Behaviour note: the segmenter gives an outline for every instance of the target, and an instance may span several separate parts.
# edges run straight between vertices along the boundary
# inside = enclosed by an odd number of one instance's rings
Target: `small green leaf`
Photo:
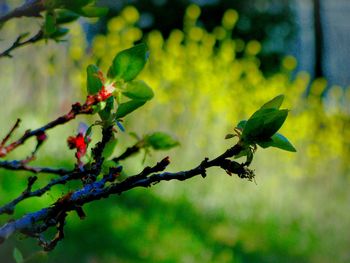
[[[102,81],[101,80],[98,75],[99,73],[99,68],[95,65],[89,65],[87,68],[87,91],[89,95],[93,95],[98,93],[101,89],[103,85]]]
[[[44,33],[47,37],[54,33],[56,30],[56,22],[55,18],[52,13],[47,13],[45,18],[44,27]]]
[[[266,140],[276,133],[281,127],[286,119],[288,114],[288,110],[280,110],[270,108],[266,109],[257,110],[247,122],[243,130],[242,134],[242,138],[246,141],[250,142],[254,142]]]
[[[135,110],[142,106],[147,102],[143,100],[132,100],[127,102],[119,104],[116,114],[116,119],[119,119],[124,117]]]
[[[91,137],[92,133],[92,129],[94,125],[90,125],[92,126],[89,126],[87,130],[86,129],[85,138],[90,137]]]
[[[15,260],[16,263],[23,263],[24,261],[23,256],[21,252],[18,248],[15,247],[13,251],[13,256]]]
[[[296,150],[294,146],[290,143],[288,139],[281,134],[277,133],[276,134],[272,136],[269,140],[258,142],[258,145],[263,148],[274,147],[282,149],[288,151],[292,152],[296,152]]]
[[[166,150],[174,147],[179,145],[179,142],[174,139],[169,135],[165,133],[161,132],[156,132],[148,136],[146,136],[145,140],[147,144],[149,144],[153,149],[158,150]]]
[[[51,33],[49,37],[52,39],[56,39],[56,40],[68,34],[69,30],[68,28],[60,27],[58,27],[54,33],[53,31],[52,35]]]
[[[101,17],[107,15],[109,9],[105,7],[104,7],[86,6],[82,8],[81,9],[76,11],[78,13],[85,17]]]
[[[106,103],[105,107],[100,111],[99,110],[99,115],[102,120],[106,121],[110,119],[112,115],[112,111],[114,107],[114,97],[112,96],[105,101]]]
[[[74,12],[69,10],[65,10],[61,9],[56,11],[56,23],[59,24],[63,24],[72,22],[78,19],[79,17],[79,15],[78,14]]]
[[[118,142],[119,141],[115,138],[114,138],[110,140],[106,145],[103,151],[103,152],[102,156],[106,159],[105,160],[109,158],[112,155],[115,148]]]
[[[135,80],[128,83],[126,88],[124,92],[123,90],[123,95],[124,95],[132,99],[141,100],[149,100],[153,98],[154,94],[152,90],[144,81],[140,80]]]
[[[268,102],[263,105],[260,109],[271,109],[269,108],[275,109],[279,109],[282,104],[284,99],[284,95],[281,95],[277,96]]]
[[[145,65],[147,58],[147,49],[146,45],[142,43],[134,46],[134,47],[122,51],[116,55],[108,72],[108,77],[114,79],[122,79],[127,82],[133,80],[141,71]]]
[[[227,134],[225,137],[225,139],[229,139],[233,138],[237,136],[236,134]]]

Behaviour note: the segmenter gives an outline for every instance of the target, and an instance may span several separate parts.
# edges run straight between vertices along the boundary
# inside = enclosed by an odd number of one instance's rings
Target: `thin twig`
[[[117,162],[124,160],[133,155],[137,153],[141,150],[140,144],[138,141],[136,144],[132,146],[127,148],[121,155],[112,159],[115,163],[119,163]]]
[[[0,157],[4,157],[10,152],[17,148],[20,145],[24,144],[25,141],[34,136],[37,136],[48,130],[60,125],[64,124],[75,118],[77,115],[84,114],[91,114],[92,112],[92,105],[94,104],[90,104],[86,103],[82,105],[79,103],[77,103],[72,105],[70,112],[62,116],[57,118],[56,120],[52,121],[45,125],[41,127],[34,130],[27,130],[19,139],[4,147],[0,147]]]
[[[59,178],[51,180],[47,185],[34,191],[26,191],[22,192],[22,194],[10,202],[0,207],[0,215],[3,214],[13,214],[15,209],[15,206],[22,201],[29,198],[34,197],[39,197],[41,196],[50,190],[53,186],[58,185],[63,185],[72,180],[75,180],[80,178],[87,172],[73,172],[68,174],[67,174]]]
[[[0,146],[1,149],[6,143],[13,133],[19,126],[21,120],[19,119],[17,119],[15,124],[14,125],[4,138],[1,143]]]
[[[0,54],[0,58],[3,57],[12,57],[11,52],[16,49],[26,45],[35,43],[43,39],[44,37],[43,31],[41,29],[40,31],[39,31],[32,37],[27,40],[23,41],[22,40],[24,36],[22,35],[18,36],[17,38],[11,46],[2,52]]]
[[[3,168],[9,170],[22,171],[26,171],[31,172],[37,174],[41,173],[50,174],[65,175],[70,173],[73,171],[60,168],[57,169],[48,167],[35,167],[29,166],[25,164],[21,161],[15,160],[11,160],[13,161],[0,161],[0,168]]]

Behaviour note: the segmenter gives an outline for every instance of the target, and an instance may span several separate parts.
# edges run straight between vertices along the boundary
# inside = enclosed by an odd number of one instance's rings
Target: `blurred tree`
[[[273,73],[280,69],[282,57],[288,53],[294,36],[296,32],[296,27],[291,0],[285,0],[281,1],[275,0],[249,0],[243,1],[221,0],[181,0],[177,1],[161,0],[123,0],[118,2],[107,0],[101,0],[100,4],[109,5],[111,9],[110,15],[104,19],[108,20],[117,15],[124,6],[128,5],[134,5],[141,13],[140,20],[138,26],[142,28],[145,33],[156,29],[162,32],[163,36],[167,37],[174,28],[182,28],[183,22],[183,15],[187,6],[192,3],[197,4],[201,7],[201,13],[198,21],[198,25],[203,27],[210,32],[220,25],[222,17],[224,13],[227,9],[235,9],[239,14],[239,19],[236,26],[233,30],[232,37],[245,41],[256,40],[262,43],[262,51],[258,56],[261,62],[261,68],[264,73]],[[106,33],[106,21],[102,21],[99,25],[97,32]]]

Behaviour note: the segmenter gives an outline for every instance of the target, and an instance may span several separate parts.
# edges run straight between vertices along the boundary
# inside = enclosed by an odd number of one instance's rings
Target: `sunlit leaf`
[[[122,118],[129,114],[130,113],[134,111],[145,104],[147,102],[143,100],[132,100],[124,103],[121,103],[118,107],[116,115],[116,119]]]
[[[23,256],[21,252],[18,248],[15,247],[13,251],[13,256],[15,260],[16,263],[23,263],[24,261]]]
[[[118,79],[122,79],[125,81],[130,81],[134,79],[138,75],[145,65],[147,58],[147,49],[146,45],[142,43],[134,46],[134,47],[124,50],[117,54],[112,63],[112,66],[109,68],[108,75],[109,78]]]
[[[281,95],[277,96],[268,102],[263,105],[260,109],[271,109],[269,108],[275,109],[279,109],[282,104],[284,99],[284,95]]]
[[[88,94],[93,95],[98,93],[101,89],[103,85],[102,81],[101,80],[98,75],[99,73],[99,68],[95,65],[89,65],[87,68],[87,90]]]
[[[145,138],[146,143],[150,145],[153,149],[158,150],[166,150],[174,147],[179,145],[179,142],[172,137],[168,134],[163,132],[156,132],[150,135]]]
[[[288,114],[288,110],[280,110],[270,108],[266,109],[262,109],[255,112],[252,116],[247,122],[243,130],[242,134],[242,138],[247,141],[254,142],[265,140],[269,138],[277,132],[281,127],[286,119]]]
[[[258,145],[262,147],[263,148],[274,147],[282,149],[288,151],[292,152],[296,152],[296,150],[294,146],[290,143],[288,139],[281,134],[277,133],[276,134],[272,136],[269,140],[258,142]]]
[[[132,99],[141,100],[149,100],[153,98],[154,94],[152,90],[144,81],[140,80],[135,80],[128,83],[126,88],[124,92],[123,90],[123,95],[124,95]]]

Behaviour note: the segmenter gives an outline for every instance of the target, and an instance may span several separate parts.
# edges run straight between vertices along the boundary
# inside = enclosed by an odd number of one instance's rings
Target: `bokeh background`
[[[278,1],[256,0],[243,1],[215,0],[179,1],[155,0],[113,1],[101,0],[98,4],[110,6],[109,16],[99,21],[83,19],[70,25],[70,34],[63,43],[43,42],[14,51],[14,58],[0,58],[1,113],[0,118],[0,135],[4,136],[17,118],[22,118],[21,134],[25,129],[38,127],[66,112],[73,102],[84,100],[85,95],[85,68],[90,63],[97,63],[103,70],[107,69],[116,52],[129,47],[139,41],[145,41],[150,49],[150,59],[140,78],[146,81],[155,91],[155,98],[124,121],[127,133],[121,133],[114,155],[120,153],[135,142],[128,132],[135,132],[141,135],[156,131],[168,132],[180,141],[180,146],[167,152],[155,152],[146,159],[146,164],[152,164],[169,154],[172,161],[169,171],[177,171],[192,168],[206,157],[212,158],[220,154],[235,142],[224,140],[225,135],[231,132],[239,120],[245,119],[263,103],[282,92],[286,97],[284,106],[292,110],[281,132],[291,140],[298,150],[296,154],[280,151],[276,149],[258,150],[253,165],[257,175],[255,183],[228,176],[220,169],[211,169],[207,178],[196,178],[183,182],[163,182],[149,189],[135,189],[122,195],[86,205],[87,218],[82,221],[74,214],[69,215],[65,231],[65,238],[54,251],[45,256],[46,262],[337,262],[350,262],[349,164],[350,154],[350,118],[349,29],[347,13],[350,9],[350,3],[345,0],[290,0]],[[50,140],[45,143],[34,164],[70,167],[74,166],[74,152],[67,149],[66,138],[75,132],[80,121],[93,122],[92,118],[79,118],[66,126],[48,132]],[[41,20],[24,18],[11,20],[0,32],[0,51],[9,46],[20,33],[27,32],[36,33]],[[17,196],[25,187],[28,174],[1,170],[0,183],[0,199],[2,205]],[[32,239],[26,239],[19,235],[0,246],[1,262],[14,262],[12,254],[16,246],[26,258],[38,254],[39,248]],[[55,187],[52,192],[40,198],[31,199],[18,205],[15,216],[47,206],[75,186]],[[141,170],[144,155],[140,153],[124,164],[124,168],[130,175]],[[7,158],[14,159],[27,156],[35,142],[31,142]],[[0,12],[5,12],[23,1],[0,1]],[[43,185],[53,176],[43,175],[38,185]],[[6,222],[11,216],[1,216],[0,223]]]

